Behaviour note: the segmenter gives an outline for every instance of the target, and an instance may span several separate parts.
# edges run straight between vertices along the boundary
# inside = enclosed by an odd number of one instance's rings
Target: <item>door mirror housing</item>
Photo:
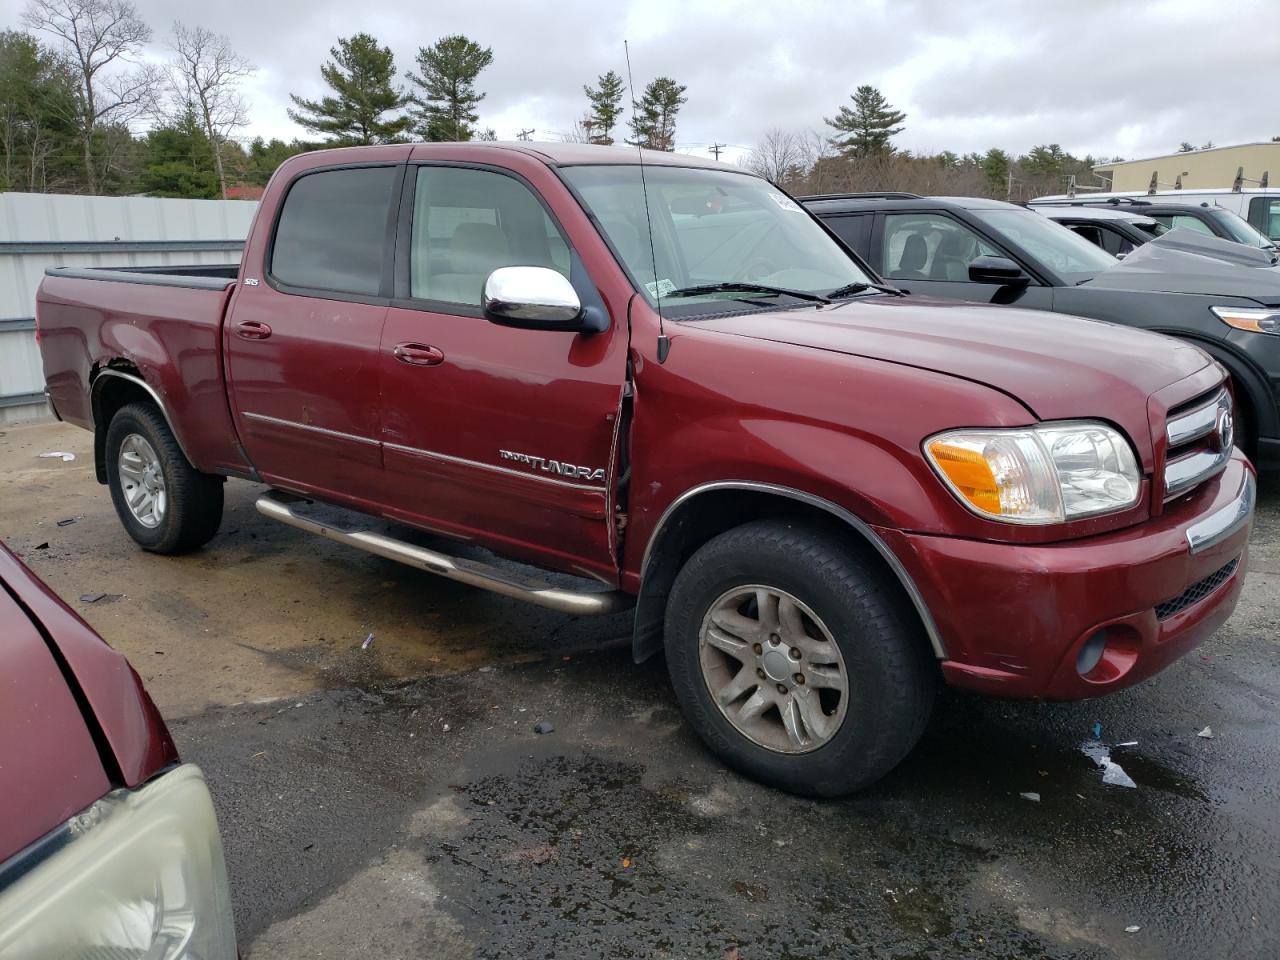
[[[582,332],[587,330],[582,303],[571,282],[554,269],[535,266],[509,266],[496,269],[487,278],[484,285],[481,305],[486,319],[495,324],[517,328]]]
[[[1009,286],[1025,286],[1030,283],[1030,278],[1016,262],[1004,257],[985,255],[976,258],[969,263],[968,270],[969,280],[976,283],[999,284]]]

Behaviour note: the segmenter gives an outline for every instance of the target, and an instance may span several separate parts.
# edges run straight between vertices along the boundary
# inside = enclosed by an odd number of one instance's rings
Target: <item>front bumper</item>
[[[1025,546],[878,530],[908,570],[934,618],[947,653],[941,669],[950,684],[998,696],[1065,700],[1086,699],[1126,687],[1153,675],[1212,635],[1232,614],[1244,582],[1256,473],[1237,450],[1223,472],[1161,515],[1134,528],[1062,544]]]

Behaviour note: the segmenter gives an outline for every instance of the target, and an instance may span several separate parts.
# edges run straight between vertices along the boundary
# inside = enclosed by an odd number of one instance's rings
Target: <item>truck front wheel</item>
[[[843,795],[873,783],[903,759],[921,736],[932,706],[937,676],[921,626],[892,580],[873,559],[822,528],[779,521],[757,521],[731,530],[704,544],[681,569],[670,596],[664,625],[668,670],[685,715],[710,749],[729,765],[754,778],[792,792],[821,796]]]
[[[146,550],[173,555],[197,549],[214,536],[220,524],[223,507],[223,479],[196,470],[187,460],[164,418],[150,404],[134,403],[122,407],[109,422],[105,445],[107,479],[115,509],[129,535]]]

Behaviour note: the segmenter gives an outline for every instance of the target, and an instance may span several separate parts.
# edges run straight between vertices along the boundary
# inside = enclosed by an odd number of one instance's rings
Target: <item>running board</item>
[[[397,562],[476,587],[568,614],[581,615],[604,615],[624,610],[633,604],[633,599],[621,591],[589,592],[562,589],[534,579],[522,580],[492,566],[476,561],[446,555],[368,530],[347,530],[300,515],[294,511],[293,504],[306,501],[292,495],[270,490],[257,499],[256,508],[262,515],[289,525]]]

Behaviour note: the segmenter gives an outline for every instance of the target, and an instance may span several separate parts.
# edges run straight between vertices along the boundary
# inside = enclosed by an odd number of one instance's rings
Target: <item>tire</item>
[[[185,457],[166,421],[152,404],[132,403],[121,408],[109,422],[105,444],[106,470],[112,500],[119,518],[132,539],[146,550],[163,554],[178,554],[198,549],[215,535],[220,525],[223,508],[223,478],[197,471]],[[143,493],[143,503],[150,490],[149,484],[162,494],[151,498],[160,503],[160,509],[136,515],[127,498]],[[143,478],[138,478],[139,466],[153,463],[151,474],[142,468]],[[122,469],[133,471],[127,476]]]
[[[910,752],[923,732],[933,705],[938,675],[927,638],[913,609],[875,555],[864,556],[854,545],[816,526],[778,521],[759,521],[740,526],[710,540],[688,560],[674,582],[665,617],[665,646],[669,674],[686,718],[713,753],[735,770],[789,792],[813,796],[838,796],[864,788],[884,776]],[[758,713],[763,700],[774,701],[758,718],[731,722],[725,710]],[[712,622],[712,614],[744,635],[739,637]],[[712,685],[731,702],[723,711],[712,692]],[[765,588],[766,614],[761,617],[758,587]],[[845,693],[830,689],[843,670]],[[773,632],[760,625],[783,622]],[[739,655],[746,660],[739,669],[733,667]],[[702,643],[704,625],[712,642]],[[733,656],[720,650],[722,644],[733,648]],[[797,670],[788,679],[783,668]]]

